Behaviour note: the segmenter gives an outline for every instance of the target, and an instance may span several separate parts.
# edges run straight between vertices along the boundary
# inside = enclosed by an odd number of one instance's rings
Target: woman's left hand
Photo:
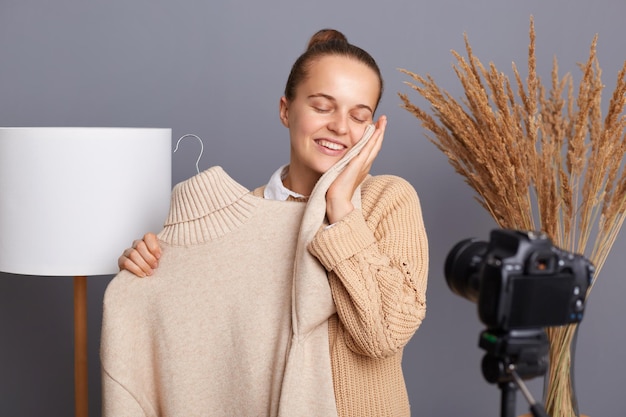
[[[357,188],[369,173],[372,165],[381,148],[387,121],[386,116],[382,115],[377,121],[375,130],[367,144],[363,147],[359,154],[353,158],[330,186],[326,194],[326,212],[329,223],[332,224],[340,220],[354,209],[354,207],[351,201],[354,193]]]

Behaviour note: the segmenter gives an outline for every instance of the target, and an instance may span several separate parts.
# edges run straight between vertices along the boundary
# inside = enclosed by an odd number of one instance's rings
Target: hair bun
[[[311,49],[313,46],[331,41],[343,42],[348,43],[347,37],[342,33],[334,29],[322,29],[315,33],[310,39],[308,44],[307,49]]]

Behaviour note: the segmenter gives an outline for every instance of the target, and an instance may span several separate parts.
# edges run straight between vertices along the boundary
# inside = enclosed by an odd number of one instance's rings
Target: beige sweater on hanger
[[[151,278],[139,279],[124,270],[112,280],[105,293],[102,337],[103,395],[104,416],[288,416],[307,415],[310,408],[320,408],[320,416],[336,415],[327,341],[317,346],[326,346],[326,351],[314,352],[310,359],[319,363],[308,368],[310,383],[320,384],[320,395],[299,399],[297,406],[282,414],[283,400],[297,396],[299,385],[289,386],[283,382],[292,341],[292,280],[299,228],[306,204],[272,201],[256,197],[233,180],[219,167],[214,167],[174,187],[169,217],[165,227],[159,234],[163,253],[159,267]],[[329,294],[325,303],[333,305]],[[327,328],[320,333],[327,336]]]

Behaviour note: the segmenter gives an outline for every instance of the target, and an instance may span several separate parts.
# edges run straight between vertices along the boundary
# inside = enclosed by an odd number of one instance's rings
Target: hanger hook
[[[199,166],[199,162],[202,156],[204,147],[203,142],[201,138],[194,134],[186,134],[181,137],[178,140],[175,147],[174,152],[175,153],[178,149],[181,140],[187,137],[193,137],[197,139],[200,143],[201,147],[200,153],[197,159],[196,164],[196,170],[198,174],[200,173]]]

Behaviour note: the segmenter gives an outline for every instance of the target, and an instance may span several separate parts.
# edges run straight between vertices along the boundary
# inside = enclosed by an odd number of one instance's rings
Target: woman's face
[[[282,96],[280,103],[280,117],[283,124],[289,129],[291,150],[290,165],[288,177],[289,184],[284,184],[294,191],[307,195],[312,191],[303,188],[312,188],[322,174],[338,161],[362,136],[367,125],[373,123],[373,115],[379,95],[380,84],[377,74],[364,64],[356,60],[341,56],[325,56],[312,63],[308,76],[296,89],[295,97],[291,102]]]

